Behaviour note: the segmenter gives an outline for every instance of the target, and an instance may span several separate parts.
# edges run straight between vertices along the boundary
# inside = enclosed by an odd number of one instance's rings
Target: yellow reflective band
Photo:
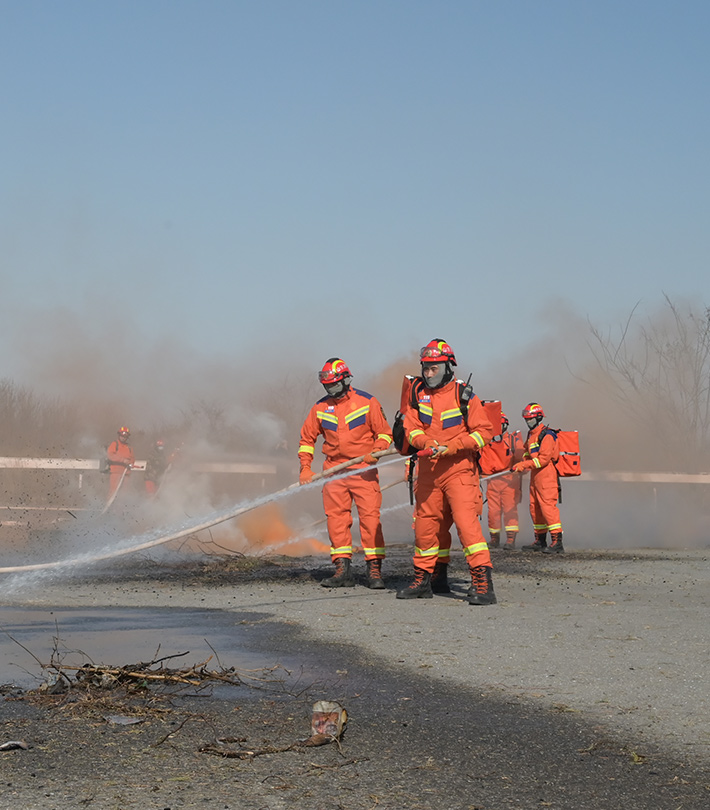
[[[498,534],[500,533],[500,529],[495,529],[491,528],[490,527],[489,532],[491,535]]]
[[[338,423],[338,418],[335,414],[319,411],[317,411],[316,414],[317,418],[321,421],[325,421],[337,425]]]
[[[463,415],[459,407],[454,408],[446,410],[442,412],[440,417],[442,422],[447,419]]]
[[[410,440],[418,435],[424,435],[424,431],[420,429],[415,429],[410,432],[409,438]]]
[[[341,547],[331,549],[331,556],[337,554],[352,554],[352,545]]]
[[[474,544],[463,549],[465,555],[470,556],[480,551],[488,549],[488,545],[485,541],[483,542]]]
[[[477,431],[474,432],[470,434],[469,434],[474,440],[481,449],[485,444],[485,441]]]
[[[530,452],[531,452],[535,451],[539,449],[539,443],[534,442],[530,444],[529,448]]]
[[[551,531],[549,532],[554,532],[561,531],[562,527],[561,523],[557,523],[555,524],[549,524],[547,528]]]
[[[420,402],[418,404],[418,410],[423,414],[429,416],[433,416],[433,407]]]
[[[347,425],[352,421],[368,413],[370,409],[369,403],[368,404],[350,413],[345,416],[345,421]]]
[[[530,454],[526,449],[523,454],[523,459],[529,459],[531,458]]]
[[[381,558],[385,557],[385,547],[368,547],[363,544],[362,546],[364,554],[374,555]]]
[[[533,463],[535,467],[535,468],[540,469],[542,465],[538,458],[534,458],[536,459],[533,459]]]
[[[377,439],[381,439],[388,442],[388,444],[391,443],[391,435],[381,433],[377,435]]]
[[[300,445],[298,451],[298,453],[308,453],[312,455],[314,455],[315,450],[314,446],[304,445]]]
[[[506,531],[517,532],[519,531],[519,525],[517,524],[510,524],[512,525],[507,525],[504,527]]]
[[[448,562],[450,558],[450,549],[440,549],[438,552],[438,557],[440,561],[444,561],[444,560]]]
[[[548,526],[547,524],[533,524],[533,528],[537,531],[542,530],[547,530]]]
[[[431,549],[423,550],[415,547],[415,557],[421,557],[438,556],[439,551],[439,547],[435,547]]]

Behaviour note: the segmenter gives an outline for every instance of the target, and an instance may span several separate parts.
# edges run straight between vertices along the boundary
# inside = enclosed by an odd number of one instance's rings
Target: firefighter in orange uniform
[[[416,496],[414,579],[410,585],[397,593],[397,599],[432,598],[431,578],[439,557],[441,532],[446,520],[447,507],[451,512],[470,569],[472,584],[467,594],[469,604],[486,605],[497,603],[492,581],[490,553],[480,525],[482,502],[477,463],[478,452],[492,438],[493,430],[480,400],[468,387],[454,379],[455,355],[450,346],[437,337],[421,350],[422,376],[426,385],[416,390],[417,407],[408,410],[404,417],[405,434],[410,445],[419,451]]]
[[[118,432],[118,439],[110,443],[107,449],[107,453],[110,475],[108,496],[111,498],[123,481],[124,475],[128,476],[132,467],[135,462],[134,453],[129,443],[130,431],[128,427],[122,425]]]
[[[162,439],[156,440],[146,461],[145,476],[145,487],[147,495],[152,498],[156,497],[168,468],[169,461],[165,454],[165,445]]]
[[[503,546],[504,550],[513,550],[519,529],[518,506],[522,498],[522,484],[520,475],[511,474],[494,478],[486,483],[486,489],[488,508],[488,527],[490,536],[489,547],[497,549],[500,545],[501,526],[506,533],[506,542]],[[509,422],[507,416],[501,413],[502,427],[501,434],[493,438],[491,443],[483,451],[492,449],[501,460],[501,467],[508,470],[516,463],[522,460],[524,450],[522,438],[518,430],[513,433],[508,432]]]
[[[522,461],[514,464],[513,470],[517,472],[530,471],[530,513],[534,529],[535,539],[533,543],[522,547],[525,551],[541,551],[548,554],[563,553],[563,533],[559,509],[557,505],[559,497],[559,481],[555,464],[559,457],[558,443],[556,433],[543,424],[544,414],[543,408],[537,403],[531,401],[523,410],[522,415],[529,429]],[[551,544],[547,544],[547,531],[550,532]]]
[[[380,570],[385,556],[385,546],[380,520],[382,498],[377,470],[373,466],[378,460],[371,454],[390,448],[392,434],[381,405],[375,397],[351,386],[352,374],[343,359],[335,357],[329,359],[319,373],[319,380],[325,388],[326,396],[313,405],[302,427],[298,454],[301,467],[299,479],[300,484],[309,484],[314,474],[311,468],[314,458],[316,440],[323,436],[324,471],[350,459],[365,455],[365,460],[352,468],[364,470],[361,474],[349,476],[324,484],[322,495],[331,545],[331,558],[335,565],[335,574],[321,583],[325,587],[343,587],[355,584],[351,570],[352,548],[352,503],[356,505],[359,517],[361,540],[366,562],[368,588],[380,590],[385,588]]]

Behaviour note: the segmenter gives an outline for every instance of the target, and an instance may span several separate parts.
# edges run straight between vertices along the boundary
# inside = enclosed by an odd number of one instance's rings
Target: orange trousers
[[[122,490],[127,489],[127,480],[130,475],[130,471],[125,468],[127,467],[116,465],[111,465],[110,467],[108,499],[110,499],[120,485]],[[122,485],[121,483],[125,471],[125,478]]]
[[[439,525],[437,535],[439,548],[437,556],[437,561],[448,565],[450,561],[450,553],[452,542],[451,530],[454,524],[453,517],[449,504],[446,502],[444,508],[444,513]],[[415,530],[416,522],[416,511],[413,518],[412,528]]]
[[[466,464],[444,464],[440,461],[430,470],[420,469],[416,491],[417,501],[416,505],[414,566],[432,573],[437,561],[448,562],[451,542],[449,514],[456,527],[469,567],[473,568],[482,565],[491,567],[490,553],[480,525],[480,516],[482,512],[482,497],[477,477]],[[449,544],[442,548],[442,541]]]
[[[385,544],[380,519],[380,513],[382,498],[377,471],[371,468],[361,474],[354,475],[325,484],[322,493],[329,537],[331,544],[331,559],[352,558],[352,504],[355,503],[358,513],[362,546],[366,560],[385,558]]]
[[[534,471],[531,475],[529,496],[530,514],[535,532],[562,532],[562,527],[559,509],[557,505],[559,494],[557,478],[552,478],[548,475],[541,480],[537,477]]]
[[[511,476],[504,476],[487,482],[488,520],[488,526],[491,536],[499,535],[502,527],[506,533],[519,533],[519,522],[517,505],[520,501],[520,486],[513,481]],[[514,477],[519,479],[519,475]]]

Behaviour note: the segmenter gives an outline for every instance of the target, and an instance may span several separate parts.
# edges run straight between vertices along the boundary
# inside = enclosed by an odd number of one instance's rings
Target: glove
[[[445,447],[445,449],[441,450],[439,454],[443,456],[453,455],[459,452],[463,449],[463,444],[462,440],[458,438],[453,438]]]
[[[427,439],[425,445],[423,449],[435,449],[439,447],[439,444],[437,440],[433,439]]]
[[[300,471],[299,480],[299,484],[303,485],[307,484],[311,482],[314,476],[314,474],[310,467],[303,467]]]
[[[368,454],[363,457],[363,462],[369,465],[373,465],[378,463],[378,458],[376,457],[371,453]]]
[[[523,472],[524,470],[522,462],[517,462],[511,468],[513,472]]]

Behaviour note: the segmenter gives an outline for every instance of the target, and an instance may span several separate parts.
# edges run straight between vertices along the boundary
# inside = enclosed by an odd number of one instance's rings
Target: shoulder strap
[[[418,409],[418,395],[424,385],[424,380],[420,377],[415,377],[410,390],[411,394],[410,400],[411,408]]]

